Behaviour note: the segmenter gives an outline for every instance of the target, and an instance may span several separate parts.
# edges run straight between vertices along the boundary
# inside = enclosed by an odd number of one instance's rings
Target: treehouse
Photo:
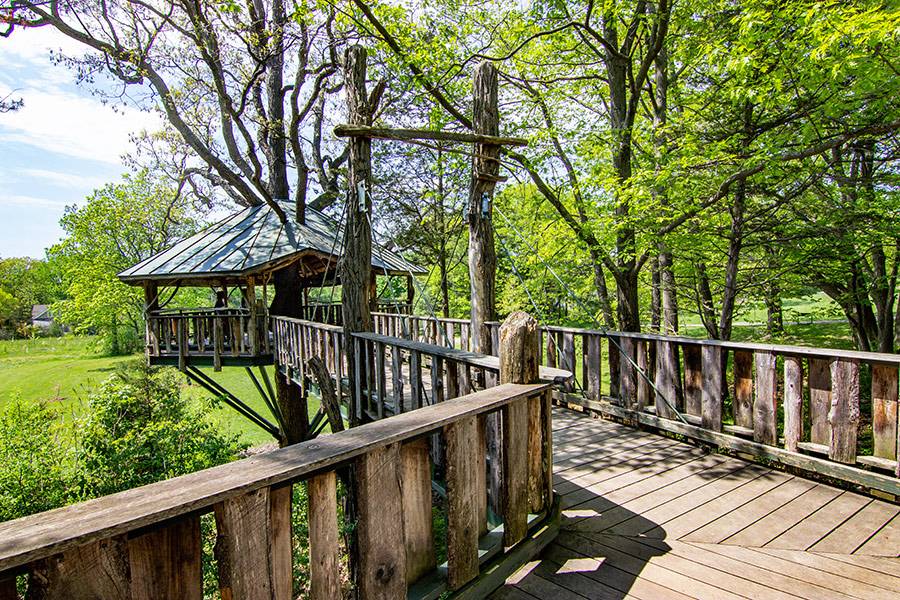
[[[309,289],[341,285],[336,266],[341,256],[342,226],[317,210],[307,208],[304,223],[297,223],[292,203],[281,202],[288,219],[284,224],[269,205],[246,208],[120,273],[118,278],[129,284],[143,287],[145,294],[147,355],[150,365],[176,365],[183,370],[190,366],[255,366],[273,364],[273,347],[270,319],[269,287],[280,271],[295,268],[299,270],[301,294],[295,301],[299,304],[281,312],[332,324],[340,323],[340,303],[310,301]],[[414,295],[413,276],[427,272],[408,262],[397,253],[373,243],[372,265],[373,287],[377,275],[405,278],[406,299],[379,299],[375,308],[388,312],[409,313]],[[210,307],[169,307],[177,289],[186,287],[209,288],[216,302]]]

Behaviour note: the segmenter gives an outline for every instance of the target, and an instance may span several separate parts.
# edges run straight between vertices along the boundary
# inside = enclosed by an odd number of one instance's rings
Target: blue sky
[[[128,107],[113,108],[103,104],[87,87],[74,85],[74,74],[63,66],[51,64],[50,52],[60,50],[69,55],[82,53],[81,47],[47,28],[37,30],[16,32],[9,38],[0,38],[0,98],[9,93],[24,100],[25,106],[19,111],[0,115],[0,257],[21,256],[43,257],[45,249],[57,241],[62,234],[58,221],[67,205],[82,203],[92,190],[108,182],[115,182],[126,169],[120,157],[131,150],[129,135],[143,129],[156,130],[160,124],[158,115]]]

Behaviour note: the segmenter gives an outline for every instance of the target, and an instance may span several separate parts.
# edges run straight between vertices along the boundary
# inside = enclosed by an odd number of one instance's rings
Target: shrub
[[[0,413],[0,522],[58,507],[70,502],[74,496],[71,454],[71,446],[65,442],[66,436],[62,428],[58,412],[45,403],[26,403],[15,397]]]
[[[207,468],[232,460],[242,448],[237,436],[222,435],[207,416],[205,408],[189,402],[182,392],[183,378],[176,370],[147,368],[141,360],[127,363],[89,395],[87,416],[80,425],[78,452],[82,488],[88,496],[103,495]]]

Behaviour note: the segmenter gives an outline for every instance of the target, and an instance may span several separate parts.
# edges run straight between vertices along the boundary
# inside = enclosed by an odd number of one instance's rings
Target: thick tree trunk
[[[679,322],[677,294],[672,255],[666,248],[665,244],[661,242],[659,246],[660,250],[658,257],[660,296],[663,332],[667,334],[677,334],[679,330]]]
[[[275,375],[276,389],[276,401],[284,417],[285,430],[280,441],[281,445],[295,444],[306,440],[309,434],[309,420],[307,398],[303,396],[301,388],[277,369]],[[298,318],[302,317],[301,305],[302,285],[299,266],[295,264],[276,271],[273,276],[273,283],[275,292],[269,311],[271,315]]]

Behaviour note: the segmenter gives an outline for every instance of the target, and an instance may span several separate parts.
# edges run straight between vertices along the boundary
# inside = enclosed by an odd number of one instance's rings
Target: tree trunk
[[[309,434],[309,420],[307,398],[303,396],[301,388],[282,373],[280,369],[276,369],[275,375],[276,389],[276,401],[284,417],[284,430],[280,442],[282,446],[298,443],[306,440]],[[302,306],[300,300],[302,296],[302,284],[299,265],[294,264],[274,272],[273,283],[275,292],[269,311],[270,315],[297,318],[302,317]]]

